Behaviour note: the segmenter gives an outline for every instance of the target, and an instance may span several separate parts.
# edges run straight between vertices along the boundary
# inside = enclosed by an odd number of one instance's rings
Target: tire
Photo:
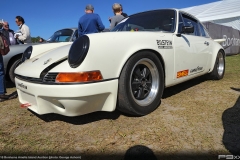
[[[146,115],[150,113],[156,109],[160,104],[164,88],[164,74],[162,65],[158,57],[154,53],[147,51],[143,51],[137,53],[130,58],[125,65],[122,71],[119,79],[118,100],[117,105],[117,109],[125,113],[133,115],[140,116]]]
[[[21,61],[21,59],[17,59],[17,60],[13,62],[9,70],[9,77],[12,82],[15,83],[15,73],[14,72],[15,70],[19,65]]]
[[[210,73],[209,78],[215,80],[219,80],[223,78],[225,71],[225,60],[224,53],[221,51],[219,51],[217,55],[213,71]]]

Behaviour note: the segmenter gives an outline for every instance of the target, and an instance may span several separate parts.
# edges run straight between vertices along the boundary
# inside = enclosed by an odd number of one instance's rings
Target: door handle
[[[204,44],[208,46],[209,44],[209,42],[205,41]]]

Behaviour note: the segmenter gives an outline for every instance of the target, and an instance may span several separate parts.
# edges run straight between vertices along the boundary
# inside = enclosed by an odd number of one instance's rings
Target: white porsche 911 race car
[[[223,78],[225,70],[225,53],[220,44],[211,38],[202,24],[193,16],[185,12],[175,9],[163,9],[159,10],[147,11],[132,15],[121,22],[110,32],[83,35],[71,44],[51,49],[51,43],[29,47],[25,51],[22,58],[22,64],[16,68],[15,72],[16,76],[15,81],[20,102],[29,109],[38,114],[42,114],[55,113],[67,116],[74,116],[81,115],[97,111],[114,111],[116,108],[123,112],[134,115],[145,115],[155,110],[160,104],[164,88],[175,85],[202,75],[207,74],[214,79],[218,80]]]

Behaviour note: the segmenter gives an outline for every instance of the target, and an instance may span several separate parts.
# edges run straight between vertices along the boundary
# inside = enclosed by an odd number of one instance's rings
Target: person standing
[[[87,13],[81,17],[80,18],[78,22],[78,33],[79,37],[85,34],[96,33],[103,31],[105,28],[99,15],[95,13],[93,13],[94,11],[94,7],[90,4],[88,4],[85,9],[85,13]]]
[[[28,26],[26,25],[24,20],[23,17],[19,16],[16,16],[16,23],[19,27],[21,33],[20,35],[18,34],[16,35],[16,39],[22,42],[23,43],[32,43],[30,34],[30,30]]]
[[[112,7],[113,11],[115,15],[115,16],[111,18],[110,28],[108,29],[112,30],[119,22],[125,18],[122,14],[122,6],[118,3],[114,3]]]
[[[126,18],[129,16],[127,14],[123,12],[123,8],[121,4],[119,4],[121,7],[121,15],[122,15]]]
[[[6,22],[3,22],[3,26],[2,33],[3,35],[7,40],[8,45],[15,45],[16,43],[16,41],[14,37],[14,31],[10,29],[8,22],[4,21]]]
[[[121,7],[121,15],[125,17],[126,18],[129,16],[127,14],[123,12],[123,8],[121,4],[119,4]],[[111,24],[111,17],[109,17],[109,20]]]
[[[39,38],[39,43],[42,43],[46,41],[42,38]]]
[[[9,97],[8,95],[5,95],[6,91],[5,79],[5,75],[4,66],[2,54],[0,54],[0,102],[4,101],[10,98]],[[0,36],[0,49],[4,49],[4,45],[5,45],[3,40]],[[0,35],[2,35],[2,32],[0,32]]]

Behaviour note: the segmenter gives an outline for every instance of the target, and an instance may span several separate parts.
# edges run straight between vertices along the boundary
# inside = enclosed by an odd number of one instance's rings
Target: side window
[[[198,24],[197,20],[193,19],[193,18],[186,15],[182,14],[183,20],[186,26],[193,26],[194,28],[194,33],[193,33],[190,35],[201,36],[199,31]]]
[[[63,30],[56,31],[53,36],[51,36],[48,40],[48,42],[69,42],[70,39],[73,33],[73,30],[71,29],[61,29]]]
[[[210,36],[207,30],[204,28],[204,30],[207,38],[208,37],[209,39]]]
[[[201,34],[203,37],[206,37],[206,34],[203,26],[199,23],[199,26]]]
[[[203,37],[210,37],[208,33],[204,27],[200,22],[199,25],[199,26],[201,34]]]
[[[178,29],[178,33],[181,33],[182,32],[182,28],[184,25],[183,18],[182,20],[182,16],[179,12],[179,18]]]
[[[70,40],[70,36],[60,36],[59,38],[58,36],[58,41],[61,42],[68,42]]]

